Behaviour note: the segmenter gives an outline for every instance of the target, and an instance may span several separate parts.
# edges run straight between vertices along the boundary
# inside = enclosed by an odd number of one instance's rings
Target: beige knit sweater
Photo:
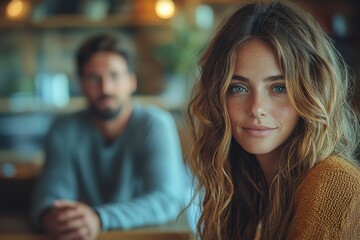
[[[318,163],[308,174],[302,181],[296,191],[295,215],[290,226],[288,237],[289,240],[328,240],[351,240],[360,239],[360,170],[349,163],[339,158],[331,158]]]

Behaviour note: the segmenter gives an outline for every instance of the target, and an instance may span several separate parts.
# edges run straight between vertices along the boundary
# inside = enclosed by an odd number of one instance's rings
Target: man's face
[[[84,95],[87,97],[91,110],[96,116],[105,120],[115,118],[121,111],[124,104],[130,99],[131,95],[136,89],[136,79],[134,74],[130,73],[128,67],[126,60],[121,55],[110,52],[98,52],[93,55],[84,66],[81,84]]]

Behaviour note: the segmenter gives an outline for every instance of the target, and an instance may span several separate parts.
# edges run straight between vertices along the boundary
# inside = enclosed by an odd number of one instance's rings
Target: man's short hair
[[[122,56],[126,61],[130,72],[135,72],[135,51],[134,47],[129,39],[123,35],[119,34],[108,33],[104,33],[93,36],[89,38],[84,42],[82,44],[77,51],[76,58],[77,72],[80,77],[83,75],[83,70],[84,66],[89,60],[93,55],[99,52],[109,52],[118,54]]]

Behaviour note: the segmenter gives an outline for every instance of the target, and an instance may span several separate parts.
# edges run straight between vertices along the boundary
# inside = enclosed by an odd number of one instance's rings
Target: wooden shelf
[[[14,179],[18,180],[27,179],[32,179],[38,176],[41,170],[43,163],[44,153],[39,150],[38,152],[31,154],[26,154],[15,151],[6,150],[8,151],[0,150],[0,180],[5,179]],[[6,167],[10,168],[11,173],[7,173]]]
[[[24,180],[37,178],[40,173],[43,165],[43,161],[39,162],[27,162],[29,163],[14,162],[10,161],[6,163],[0,163],[0,167],[3,168],[7,165],[7,166],[12,168],[13,173],[9,176],[3,172],[3,170],[0,171],[0,181],[3,179]]]
[[[17,103],[13,105],[12,100],[5,98],[0,98],[0,113],[13,113],[36,112],[44,112],[67,113],[77,111],[85,108],[87,103],[84,97],[75,97],[71,98],[68,104],[64,107],[59,107],[48,105],[42,103],[35,97],[31,98],[17,99]],[[144,105],[155,105],[166,110],[171,111],[181,111],[185,104],[185,100],[180,102],[179,101],[173,102],[161,96],[133,96],[132,98],[134,102],[139,102]]]
[[[156,17],[138,17],[135,15],[112,15],[100,20],[92,20],[84,16],[78,15],[57,15],[55,16],[47,17],[42,20],[34,21],[36,20],[11,20],[3,18],[0,18],[0,29],[46,29],[69,28],[85,28],[108,27],[170,27],[170,22]]]
[[[243,3],[246,1],[232,0],[201,0],[201,3],[206,4],[238,4],[243,2]]]

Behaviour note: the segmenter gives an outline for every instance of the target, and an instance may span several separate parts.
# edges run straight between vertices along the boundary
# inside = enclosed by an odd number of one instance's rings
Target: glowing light
[[[175,12],[175,5],[173,1],[171,0],[158,0],[156,3],[155,8],[157,16],[161,18],[166,19],[173,17]]]
[[[10,18],[20,18],[24,16],[26,14],[27,6],[24,2],[25,1],[19,0],[13,0],[7,5],[6,12],[7,16]]]

